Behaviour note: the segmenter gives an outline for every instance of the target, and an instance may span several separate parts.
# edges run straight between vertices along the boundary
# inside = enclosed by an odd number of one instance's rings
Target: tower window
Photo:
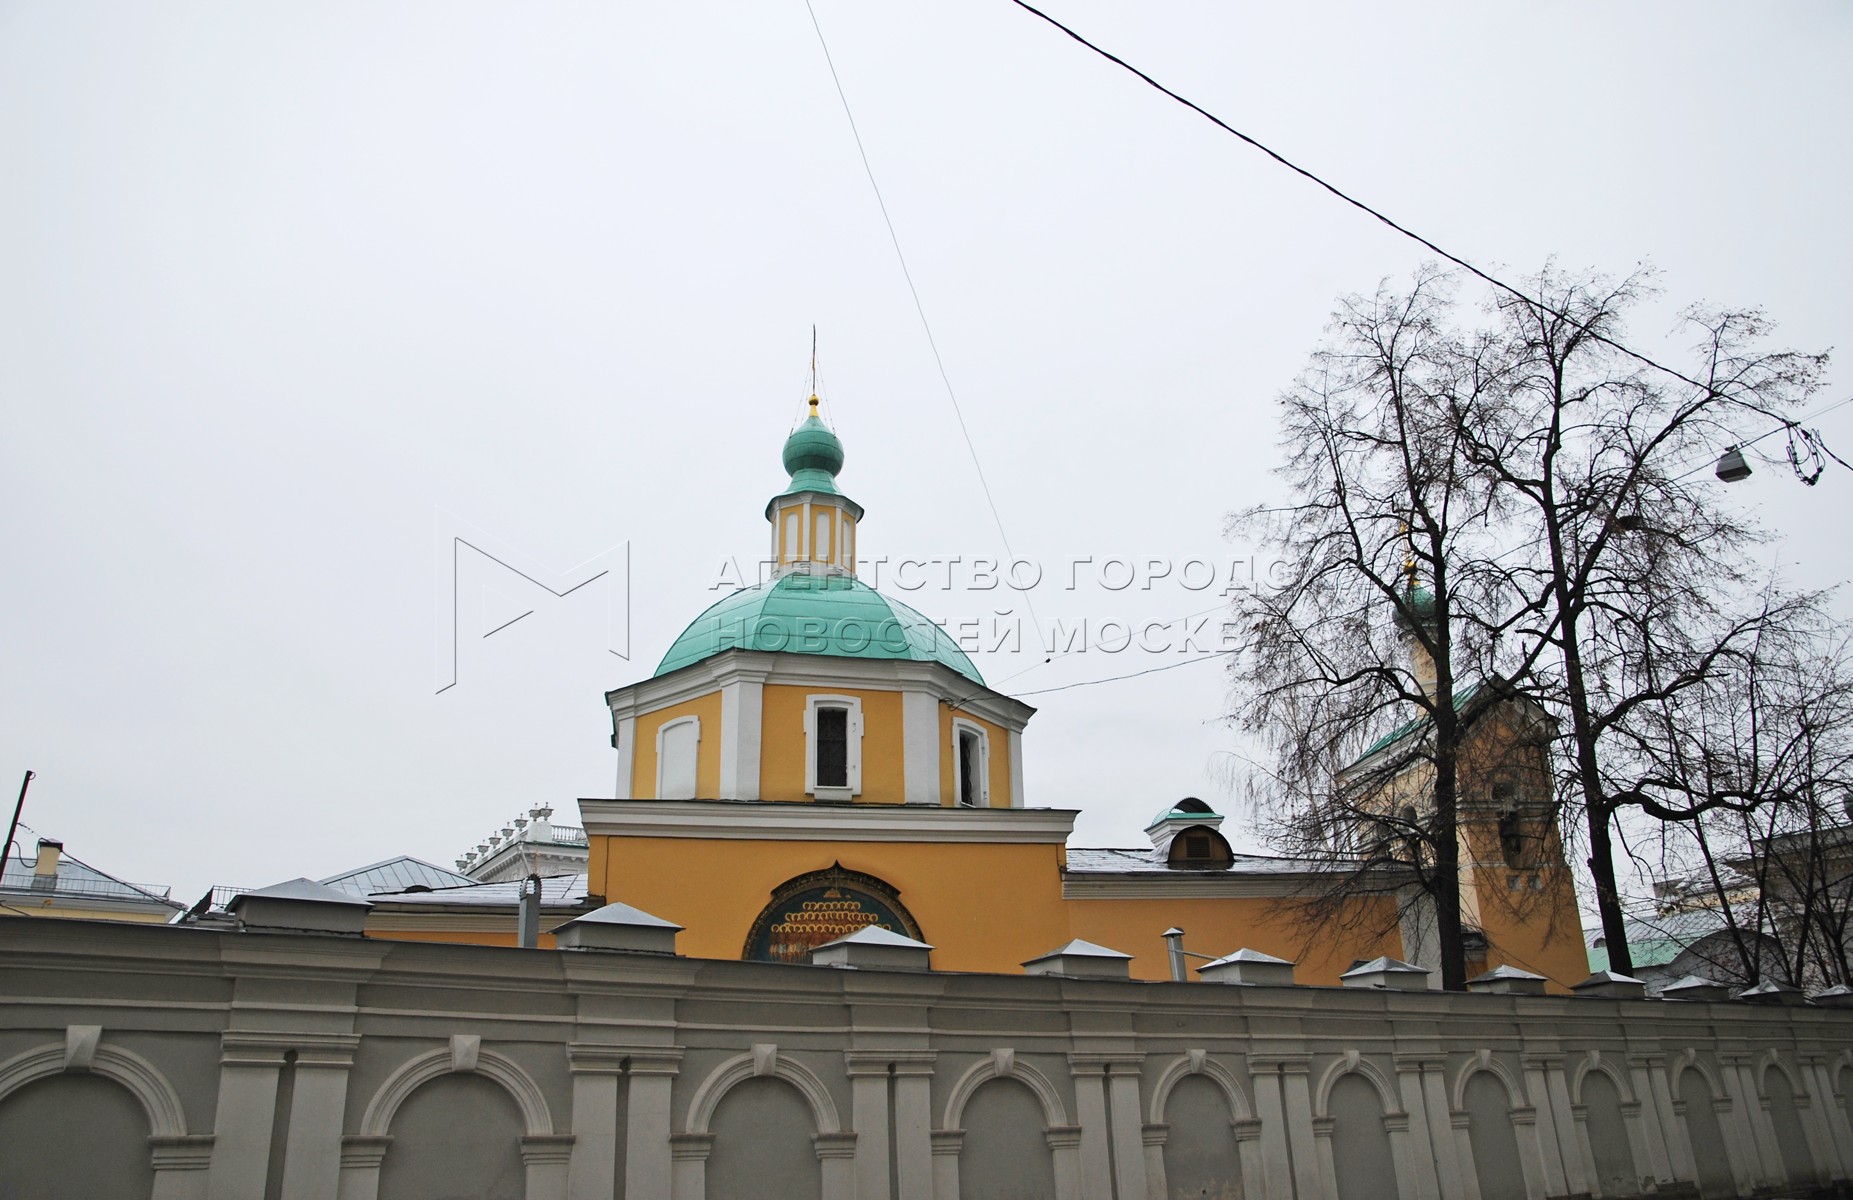
[[[1515,869],[1527,866],[1526,841],[1522,821],[1518,814],[1509,812],[1499,817],[1498,830],[1501,853],[1507,867]]]
[[[806,791],[816,799],[851,800],[861,789],[861,747],[863,724],[860,700],[852,696],[813,695],[807,698],[804,722],[806,741]]]
[[[979,737],[969,731],[961,731],[959,736],[960,758],[959,782],[960,790],[960,804],[967,807],[976,807],[978,803],[979,783],[977,776],[977,764],[979,757]]]
[[[845,709],[820,707],[816,713],[816,784],[821,787],[848,787],[848,713]]]
[[[963,807],[985,807],[989,805],[988,784],[988,738],[982,726],[962,719],[954,719],[954,776],[956,787],[956,803]]]

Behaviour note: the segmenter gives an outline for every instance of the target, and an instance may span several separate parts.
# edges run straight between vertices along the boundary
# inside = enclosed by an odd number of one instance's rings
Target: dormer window
[[[1207,826],[1192,826],[1179,832],[1171,841],[1167,856],[1167,865],[1174,869],[1195,869],[1216,870],[1225,869],[1232,865],[1234,855],[1229,845],[1219,832]]]
[[[988,737],[983,727],[973,722],[955,718],[953,723],[954,737],[954,776],[956,791],[956,803],[962,807],[989,807],[988,782]]]
[[[823,800],[851,800],[861,789],[861,746],[863,727],[860,699],[849,696],[814,695],[807,698],[805,717],[806,757],[806,790],[813,798]]]

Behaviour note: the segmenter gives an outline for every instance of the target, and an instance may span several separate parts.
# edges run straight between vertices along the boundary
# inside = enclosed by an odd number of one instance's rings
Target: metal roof
[[[35,859],[8,857],[0,869],[0,890],[26,892],[37,896],[58,895],[96,899],[155,903],[179,908],[169,899],[169,888],[128,883],[93,867],[65,851],[61,851],[54,880],[49,886],[35,883]]]
[[[384,892],[400,892],[412,887],[445,888],[471,885],[473,881],[469,877],[410,856],[403,855],[323,878],[319,882],[357,895],[366,896]]]
[[[408,891],[372,894],[371,898],[377,910],[388,910],[396,906],[518,907],[523,880],[510,880],[496,883],[481,883],[423,891]],[[543,908],[573,908],[583,906],[588,900],[586,873],[541,878],[541,903]]]
[[[654,673],[657,678],[732,648],[850,658],[939,662],[982,686],[984,678],[951,636],[931,619],[848,575],[798,572],[732,593],[699,615],[672,644]]]

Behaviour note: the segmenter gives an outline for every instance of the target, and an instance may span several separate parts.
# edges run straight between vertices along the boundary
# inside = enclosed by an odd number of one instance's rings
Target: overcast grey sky
[[[615,763],[602,691],[644,677],[736,557],[748,570],[765,543],[764,501],[783,485],[778,446],[803,405],[811,324],[821,329],[824,394],[849,456],[840,484],[867,508],[864,556],[993,559],[1004,553],[801,0],[746,4],[90,4],[0,3],[0,558],[0,786],[38,770],[26,819],[102,869],[195,896],[211,883],[258,885],[410,853],[445,864],[524,807],[610,794]],[[1070,559],[1240,559],[1220,534],[1226,511],[1277,496],[1273,398],[1307,359],[1338,296],[1408,272],[1424,254],[1001,0],[815,4],[1015,552],[1046,570],[1032,596],[1039,620],[1165,620],[1216,606],[1214,590],[1064,588]],[[1465,256],[1523,274],[1546,259],[1621,273],[1646,258],[1662,269],[1665,303],[1636,320],[1634,340],[1661,352],[1672,311],[1693,300],[1767,307],[1789,345],[1831,347],[1849,327],[1847,208],[1853,9],[1842,3],[1049,3],[1051,11],[1199,102]],[[1134,845],[1150,812],[1189,792],[1227,805],[1228,699],[1218,666],[1041,696],[1025,743],[1031,803],[1082,808],[1080,842]],[[435,695],[445,610],[432,582],[450,522],[469,526],[556,573],[629,545],[629,661],[611,655],[604,622],[615,574],[556,601],[465,569],[457,687]],[[1834,469],[1812,490],[1767,467],[1733,492],[1785,535],[1774,556],[1807,585],[1846,578],[1852,477]],[[1090,651],[1046,665],[1027,647],[978,660],[1011,693],[1165,665],[1181,655]],[[989,620],[1000,592],[894,592],[936,618]],[[1830,445],[1853,448],[1852,406],[1822,422]],[[1843,361],[1823,402],[1853,394]]]

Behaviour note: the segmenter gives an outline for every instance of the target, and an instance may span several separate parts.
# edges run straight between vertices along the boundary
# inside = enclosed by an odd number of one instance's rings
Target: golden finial
[[[819,397],[813,393],[809,398],[810,417],[818,417]]]

